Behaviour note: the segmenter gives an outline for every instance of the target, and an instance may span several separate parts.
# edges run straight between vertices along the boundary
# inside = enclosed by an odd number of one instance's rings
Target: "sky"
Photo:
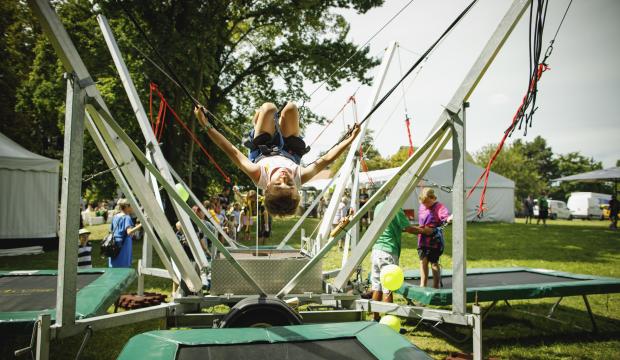
[[[545,138],[555,153],[579,152],[602,162],[604,167],[614,166],[620,157],[620,119],[613,106],[620,101],[620,40],[620,0],[575,0],[561,29],[548,62],[551,70],[544,73],[540,82],[533,127],[526,134],[515,132],[508,143],[520,138],[528,141],[539,135]],[[422,143],[443,110],[442,105],[448,102],[511,4],[510,0],[479,0],[469,13],[433,53],[417,76],[413,73],[404,83],[407,90],[404,97],[400,89],[372,116],[369,126],[375,133],[375,145],[383,156],[389,156],[408,143],[404,119],[403,97],[410,117],[414,147]],[[527,10],[469,100],[471,107],[467,109],[466,140],[467,152],[474,153],[489,143],[498,143],[511,120],[527,88],[529,67],[528,35],[529,15]],[[370,43],[370,53],[379,57],[391,41],[396,41],[400,46],[391,63],[382,91],[387,91],[400,77],[398,57],[399,52],[403,71],[409,68],[426,49],[467,5],[470,1],[456,0],[416,0]],[[387,0],[383,6],[362,14],[347,10],[340,11],[351,25],[349,39],[360,46],[407,2],[403,0]],[[322,87],[306,106],[330,120],[359,86],[359,82],[344,82],[338,90],[330,91]],[[336,142],[344,127],[353,121],[353,109],[347,108],[344,115],[339,117],[317,141],[305,159],[311,161]],[[550,2],[543,41],[543,52],[556,30],[569,0],[555,0]],[[362,86],[356,94],[360,119],[370,108],[370,86]],[[305,131],[307,141],[311,143],[323,127],[312,124]],[[307,84],[306,90],[311,93],[319,84]],[[379,67],[368,72],[373,77]]]

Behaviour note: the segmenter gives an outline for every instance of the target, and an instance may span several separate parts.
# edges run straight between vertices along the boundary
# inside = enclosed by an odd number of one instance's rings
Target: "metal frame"
[[[355,168],[356,160],[356,154],[362,143],[370,121],[370,119],[363,124],[357,137],[351,145],[341,169],[335,188],[325,213],[317,235],[316,241],[317,247],[321,247],[330,234],[332,222],[352,172]],[[378,75],[373,82],[372,99],[369,105],[369,110],[373,107],[379,99],[380,93],[396,48],[396,42],[392,41],[387,48],[385,52],[379,69],[377,73]]]
[[[200,291],[202,286],[200,277],[185,254],[163,212],[154,190],[144,187],[144,177],[137,163],[141,162],[149,173],[153,184],[159,183],[167,193],[185,229],[192,239],[192,249],[202,268],[207,267],[206,260],[201,258],[191,221],[212,238],[214,245],[257,292],[264,295],[263,291],[210,230],[191,210],[175,191],[172,173],[159,148],[122,59],[103,17],[99,18],[114,59],[147,142],[148,155],[144,154],[113,118],[58,17],[46,0],[29,0],[29,4],[72,79],[67,94],[67,123],[65,137],[65,161],[63,171],[63,185],[60,266],[58,289],[59,298],[58,323],[50,327],[50,316],[41,316],[38,323],[37,355],[41,360],[48,357],[50,339],[78,334],[88,330],[102,329],[154,318],[166,317],[194,309],[196,304],[227,302],[221,297],[203,297]],[[172,279],[185,284],[188,290],[197,294],[178,298],[172,303],[150,308],[74,321],[74,312],[69,311],[75,306],[76,253],[71,252],[73,240],[77,235],[77,221],[71,221],[73,209],[78,209],[80,187],[74,185],[81,180],[81,139],[83,131],[84,111],[86,111],[86,127],[115,177],[134,206],[150,241],[161,258]],[[357,226],[363,214],[387,194],[385,211],[377,215],[335,279],[332,289],[345,290],[350,277],[408,195],[431,165],[439,152],[453,135],[456,150],[455,184],[458,194],[454,195],[460,210],[463,205],[463,158],[465,147],[464,121],[459,114],[461,106],[465,103],[515,26],[531,0],[515,0],[436,124],[422,147],[402,165],[396,176],[385,183],[353,217],[345,230],[328,239],[332,220],[338,203],[356,163],[353,159],[363,139],[368,122],[364,124],[360,135],[354,142],[349,152],[319,232],[316,256],[279,291],[278,296],[285,299],[301,276],[317,263],[347,231]],[[383,310],[408,317],[428,317],[451,323],[473,327],[475,336],[474,346],[476,359],[481,359],[481,322],[479,313],[469,314],[460,302],[456,302],[451,311],[411,307],[361,300],[355,295],[338,294],[324,295],[303,294],[301,299],[315,299],[341,306],[354,306],[356,310]],[[458,233],[461,238],[455,245],[454,295],[464,294],[465,244],[465,221],[463,211],[456,210],[454,223],[459,222]],[[383,59],[378,79],[373,86],[374,94],[371,106],[377,101],[396,43],[391,43]]]

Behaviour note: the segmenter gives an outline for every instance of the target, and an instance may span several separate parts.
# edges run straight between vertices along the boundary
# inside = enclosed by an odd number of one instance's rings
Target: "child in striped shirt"
[[[79,230],[78,260],[78,269],[92,269],[92,256],[91,258],[92,250],[92,245],[89,239],[90,231],[83,228]]]

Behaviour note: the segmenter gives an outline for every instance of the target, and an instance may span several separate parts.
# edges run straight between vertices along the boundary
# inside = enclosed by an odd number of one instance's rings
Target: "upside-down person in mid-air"
[[[291,215],[295,213],[300,200],[299,192],[301,185],[309,180],[328,165],[337,159],[359,133],[360,129],[358,125],[354,127],[346,138],[308,167],[302,167],[300,163],[302,156],[309,151],[300,135],[299,114],[296,104],[288,103],[281,111],[278,118],[277,107],[271,103],[264,103],[254,114],[253,122],[254,126],[249,135],[249,139],[245,144],[250,150],[247,157],[210,124],[201,107],[195,108],[195,113],[200,123],[206,130],[209,137],[244,173],[248,175],[257,186],[264,190],[265,206],[270,214],[277,216]]]

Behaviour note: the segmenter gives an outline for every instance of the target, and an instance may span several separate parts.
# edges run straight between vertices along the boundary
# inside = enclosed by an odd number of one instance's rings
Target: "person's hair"
[[[125,210],[127,208],[131,207],[131,204],[125,199],[121,199],[118,201],[118,205],[120,209],[121,210]]]
[[[426,199],[436,200],[437,198],[435,194],[433,189],[431,188],[426,187],[425,189],[424,187],[419,197],[420,202],[421,201],[423,201]]]
[[[210,201],[208,200],[206,200],[203,202],[203,206],[207,209],[211,209],[212,207],[212,205]]]
[[[294,215],[300,201],[300,196],[296,188],[292,187],[287,189],[276,188],[275,184],[270,184],[265,188],[264,199],[264,204],[267,210],[271,215],[278,216]]]

